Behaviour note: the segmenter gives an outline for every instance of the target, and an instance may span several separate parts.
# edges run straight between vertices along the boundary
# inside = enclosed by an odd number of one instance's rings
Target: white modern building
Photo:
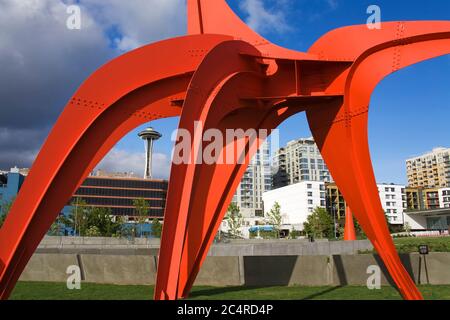
[[[411,212],[405,213],[405,223],[409,223],[408,224],[413,231],[429,231],[446,232],[450,231],[450,208],[437,208],[439,209],[426,210],[422,210]]]
[[[325,185],[323,182],[311,181],[304,181],[284,187],[269,191],[263,194],[264,208],[268,213],[277,201],[280,206],[282,215],[282,223],[288,229],[294,228],[297,230],[303,230],[303,224],[316,207],[326,207],[326,200]]]
[[[378,187],[380,198],[382,205],[387,217],[390,224],[404,224],[404,212],[407,206],[406,198],[405,185],[385,184],[379,184]]]
[[[450,208],[450,188],[443,188],[439,189],[439,203],[441,208]]]
[[[424,189],[419,192],[421,196],[420,202],[424,202],[419,207],[414,210],[409,211],[405,213],[405,222],[409,225],[412,230],[419,231],[421,230],[433,232],[441,232],[449,229],[450,223],[450,188],[444,188],[436,189]],[[432,208],[427,207],[425,202],[430,201],[435,201],[434,198],[429,200],[428,194],[437,194],[438,201],[438,205]]]
[[[303,230],[303,223],[316,207],[326,208],[326,183],[319,181],[303,181],[288,186],[272,190],[263,194],[264,208],[266,213],[272,208],[275,202],[279,202],[283,218],[283,223],[289,231],[293,226],[297,230]],[[380,184],[378,187],[381,203],[390,223],[400,225],[404,223],[404,213],[406,206],[406,201],[405,186],[392,184]]]

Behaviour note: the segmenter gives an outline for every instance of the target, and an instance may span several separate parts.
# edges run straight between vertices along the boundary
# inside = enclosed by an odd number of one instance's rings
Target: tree
[[[6,218],[6,217],[7,216],[2,213],[0,213],[0,228],[2,227]]]
[[[281,207],[278,202],[275,202],[272,208],[267,214],[268,220],[267,218],[267,223],[273,227],[277,237],[278,239],[280,236],[280,231],[282,223],[282,220]]]
[[[408,234],[412,233],[411,232],[411,228],[412,229],[410,224],[409,222],[405,222],[403,227],[405,232]]]
[[[116,233],[111,236],[116,237],[127,237],[129,228],[126,228],[124,227],[127,221],[125,217],[123,216],[115,216],[115,223],[116,223],[118,227]]]
[[[157,238],[160,238],[162,233],[162,225],[160,221],[156,218],[154,218],[152,222],[152,235]]]
[[[97,236],[101,236],[110,237],[118,233],[123,225],[119,222],[121,221],[117,222],[113,221],[111,211],[109,208],[105,208],[94,207],[90,212],[87,218],[86,234],[88,237],[88,229],[92,233],[94,229],[92,229],[93,227],[97,228],[98,232]]]
[[[241,212],[240,214],[240,209],[235,203],[231,203],[229,207],[228,206],[227,214],[225,218],[225,219],[228,223],[229,231],[230,235],[234,237],[239,237],[241,234],[240,228],[242,227],[243,223],[243,218]]]
[[[304,227],[305,231],[309,236],[313,236],[315,238],[327,238],[329,239],[334,237],[334,223],[332,218],[329,214],[326,209],[318,207],[314,209],[312,214],[307,217],[307,221],[304,223]]]
[[[148,216],[150,205],[145,199],[141,198],[137,199],[133,199],[133,205],[135,208],[136,217],[137,221],[140,231],[140,237],[142,237],[142,228],[144,223],[145,223]],[[137,236],[137,230],[135,227],[135,236]]]
[[[289,233],[289,238],[292,239],[297,239],[297,238],[299,235],[299,231],[295,230],[295,229],[292,225],[292,227]]]
[[[14,196],[11,200],[4,202],[2,206],[1,205],[0,216],[0,228],[2,227],[10,210],[14,202],[15,198]]]
[[[59,236],[63,235],[64,225],[64,216],[60,215],[56,218],[56,220],[55,221],[50,228],[49,232],[47,233],[51,236]]]
[[[86,202],[80,198],[76,198],[71,204],[72,208],[68,215],[64,217],[62,217],[62,221],[65,226],[72,229],[75,236],[84,236],[86,233],[88,217],[92,208],[88,207]]]
[[[86,231],[86,236],[89,237],[98,237],[102,236],[102,235],[98,227],[96,226],[91,225]]]
[[[60,217],[60,223],[64,224],[65,226],[73,229],[75,235],[82,236],[99,236],[110,237],[119,233],[122,227],[122,220],[113,221],[111,211],[109,208],[89,207],[84,200],[77,198],[72,204],[72,209],[68,215]]]

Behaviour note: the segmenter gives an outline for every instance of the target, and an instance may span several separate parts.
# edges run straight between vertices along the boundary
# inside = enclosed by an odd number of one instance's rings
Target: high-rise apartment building
[[[264,217],[264,209],[262,197],[263,193],[271,190],[272,182],[270,160],[270,150],[269,145],[266,141],[260,148],[250,163],[233,198],[233,202],[238,205],[243,216],[246,219],[258,217]]]
[[[330,182],[332,179],[329,171],[313,138],[306,138],[304,139],[300,139],[289,142],[286,147],[279,149],[275,154],[273,158],[273,188],[279,188],[288,185],[294,184],[303,181],[311,181]]]
[[[440,188],[450,187],[450,148],[435,148],[432,152],[413,158],[406,160],[408,182],[410,187]]]

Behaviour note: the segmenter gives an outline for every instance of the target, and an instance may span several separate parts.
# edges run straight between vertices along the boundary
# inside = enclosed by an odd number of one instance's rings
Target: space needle
[[[153,128],[149,127],[143,131],[138,134],[139,137],[145,141],[146,151],[146,157],[145,168],[144,179],[151,179],[152,177],[152,158],[153,146],[153,142],[161,138],[162,134],[154,130]]]

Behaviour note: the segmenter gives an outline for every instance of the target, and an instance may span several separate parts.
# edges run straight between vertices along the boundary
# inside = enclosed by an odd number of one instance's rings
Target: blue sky
[[[405,159],[420,154],[438,146],[450,147],[450,56],[444,56],[402,70],[386,78],[376,89],[371,102],[369,126],[369,140],[376,177],[379,182],[406,183]],[[265,10],[275,13],[284,12],[281,21],[287,26],[282,33],[271,32],[272,28],[262,28],[261,33],[272,42],[297,50],[306,51],[322,34],[344,25],[364,24],[367,18],[366,9],[371,3],[381,6],[382,21],[407,20],[450,20],[450,1],[443,0],[421,1],[347,1],[318,0],[314,1],[300,0],[284,1],[264,1]],[[281,146],[292,139],[311,136],[304,114],[300,114],[291,118],[280,127]],[[170,134],[177,126],[178,118],[154,121],[152,125],[164,134],[164,138],[155,145],[156,152],[170,154],[171,145]],[[143,144],[135,138],[137,129],[121,141],[117,147],[136,151],[142,150]],[[237,1],[229,1],[230,5],[244,20],[249,19],[249,14],[243,10]]]

